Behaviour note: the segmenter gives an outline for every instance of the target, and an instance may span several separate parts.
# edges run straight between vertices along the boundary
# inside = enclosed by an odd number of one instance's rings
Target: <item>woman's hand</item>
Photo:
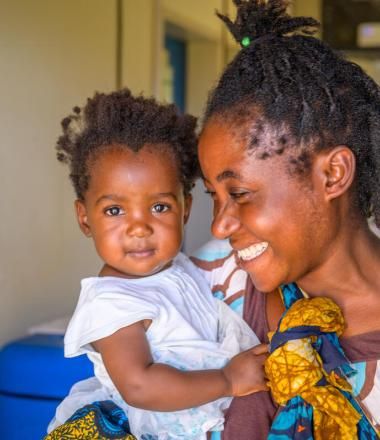
[[[223,368],[223,372],[230,386],[231,395],[234,397],[249,395],[255,392],[268,390],[266,383],[264,369],[264,363],[268,355],[268,346],[265,344],[261,344],[256,346],[233,357],[229,363]]]

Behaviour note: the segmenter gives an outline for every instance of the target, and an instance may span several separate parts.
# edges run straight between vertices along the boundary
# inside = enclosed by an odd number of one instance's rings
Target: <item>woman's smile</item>
[[[268,247],[268,242],[263,242],[255,244],[254,244],[242,249],[234,251],[239,259],[245,261],[249,261],[257,258],[265,252]]]

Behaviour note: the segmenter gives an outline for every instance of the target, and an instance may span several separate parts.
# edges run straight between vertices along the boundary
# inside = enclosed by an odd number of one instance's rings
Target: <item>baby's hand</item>
[[[231,395],[234,397],[247,395],[259,391],[268,390],[265,379],[264,370],[264,363],[268,354],[268,347],[264,343],[239,354],[232,358],[228,364],[223,368],[223,372],[230,385]]]

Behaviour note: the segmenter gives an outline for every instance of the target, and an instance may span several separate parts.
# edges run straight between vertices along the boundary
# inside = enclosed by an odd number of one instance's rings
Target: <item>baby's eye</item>
[[[157,203],[152,207],[152,211],[155,213],[163,213],[170,209],[170,206],[162,203]]]
[[[215,198],[215,191],[212,191],[207,189],[206,188],[205,193],[211,197],[211,198]]]
[[[109,208],[108,208],[104,211],[107,216],[118,216],[124,214],[124,212],[122,208],[117,206],[113,206]]]

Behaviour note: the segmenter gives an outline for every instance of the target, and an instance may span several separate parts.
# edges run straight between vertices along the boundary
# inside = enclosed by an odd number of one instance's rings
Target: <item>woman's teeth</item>
[[[253,259],[257,257],[263,253],[267,248],[268,246],[268,242],[260,242],[262,243],[255,244],[243,249],[237,251],[237,254],[239,258],[245,261]]]

